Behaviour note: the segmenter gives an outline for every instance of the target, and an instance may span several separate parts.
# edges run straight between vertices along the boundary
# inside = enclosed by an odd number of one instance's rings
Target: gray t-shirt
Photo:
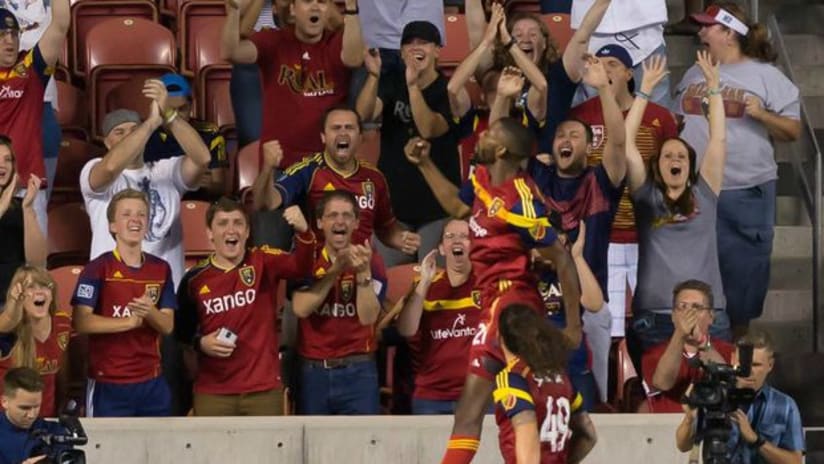
[[[777,178],[777,167],[774,157],[774,151],[765,125],[745,114],[745,98],[750,95],[758,96],[765,108],[781,116],[800,120],[799,89],[780,70],[769,64],[753,60],[747,60],[739,63],[720,65],[721,86],[726,116],[727,155],[722,189],[727,190],[749,188]],[[676,90],[677,113],[685,116],[685,126],[681,135],[694,148],[700,159],[706,150],[709,134],[708,121],[705,115],[708,108],[706,83],[698,66],[694,65],[686,73]]]
[[[712,285],[715,309],[724,309],[726,304],[719,267],[716,236],[717,196],[700,175],[698,182],[692,189],[696,210],[688,217],[673,214],[666,208],[662,192],[653,184],[651,177],[632,196],[639,239],[639,253],[637,286],[633,303],[635,309],[641,311],[672,312],[672,291],[677,284],[689,279],[697,279]]]
[[[358,5],[360,22],[364,39],[367,46],[371,48],[400,49],[401,35],[404,27],[407,23],[418,20],[428,21],[438,27],[443,42],[446,43],[446,38],[444,24],[444,5],[443,0],[359,0]]]

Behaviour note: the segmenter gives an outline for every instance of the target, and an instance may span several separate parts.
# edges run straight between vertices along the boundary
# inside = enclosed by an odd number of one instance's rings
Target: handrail
[[[800,104],[802,123],[811,142],[814,152],[815,171],[814,176],[814,185],[810,188],[800,159],[797,153],[793,150],[792,159],[802,192],[802,197],[807,208],[812,226],[813,235],[812,239],[813,249],[812,257],[813,271],[812,293],[813,299],[813,337],[813,352],[819,352],[820,294],[819,278],[821,262],[821,224],[822,172],[822,152],[817,139],[815,130],[808,113],[803,98],[799,98]],[[788,50],[782,34],[775,14],[771,14],[767,22],[768,28],[780,52],[779,57],[790,79],[794,82],[798,82],[790,60]],[[756,5],[757,0],[753,0]]]

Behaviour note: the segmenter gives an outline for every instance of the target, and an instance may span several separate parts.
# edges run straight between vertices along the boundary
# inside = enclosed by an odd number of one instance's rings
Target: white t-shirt
[[[665,0],[626,0],[619,2],[612,2],[590,40],[589,51],[594,53],[602,47],[609,44],[618,44],[625,48],[633,59],[633,64],[637,65],[665,43],[663,26],[668,20]],[[574,0],[572,4],[571,19],[571,29],[578,29],[583,19],[595,0]]]
[[[407,23],[418,20],[428,21],[433,24],[439,29],[442,41],[445,45],[446,41],[444,22],[444,0],[407,0],[403,1],[391,0],[360,0],[358,4],[360,22],[364,39],[368,47],[391,49],[396,50],[400,48],[402,31]]]
[[[91,170],[102,158],[91,159],[83,168],[80,175],[80,186],[90,220],[92,235],[90,259],[94,259],[103,253],[110,251],[115,248],[115,243],[109,231],[109,225],[106,215],[106,210],[111,199],[116,193],[127,188],[133,188],[147,193],[150,205],[149,218],[149,229],[143,243],[143,250],[167,261],[171,267],[176,289],[184,273],[184,255],[180,217],[181,196],[187,191],[196,189],[184,184],[181,169],[184,155],[149,163],[138,169],[127,169],[108,186],[100,192],[96,192],[91,189],[89,182]]]

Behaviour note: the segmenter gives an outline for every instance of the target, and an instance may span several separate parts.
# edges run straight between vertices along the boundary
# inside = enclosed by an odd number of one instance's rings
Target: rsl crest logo
[[[255,282],[255,271],[254,267],[250,266],[246,266],[239,270],[239,274],[242,282],[246,285],[251,287]]]
[[[353,294],[353,280],[348,279],[341,282],[341,297],[344,303],[348,303],[352,300]]]
[[[593,135],[592,148],[596,149],[601,147],[604,141],[605,137],[605,129],[604,125],[592,125],[591,127]]]
[[[504,200],[496,196],[492,201],[488,209],[487,215],[490,217],[496,216],[496,215],[501,209],[504,205]]]
[[[481,306],[481,295],[480,291],[474,290],[471,293],[472,301],[475,306],[480,308]]]
[[[67,332],[62,332],[58,334],[57,341],[58,346],[61,351],[66,351],[68,345],[69,339],[70,334]]]
[[[147,284],[145,287],[145,293],[154,304],[157,304],[159,300],[160,286],[159,284]]]

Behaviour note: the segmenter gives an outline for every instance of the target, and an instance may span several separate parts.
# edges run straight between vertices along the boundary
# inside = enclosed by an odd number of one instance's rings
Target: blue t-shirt
[[[550,65],[547,75],[548,84],[546,114],[545,120],[538,133],[538,153],[552,153],[552,146],[557,127],[567,118],[572,105],[572,101],[579,83],[572,82],[563,64],[563,60],[559,59]]]
[[[41,431],[47,434],[58,434],[65,433],[65,429],[58,423],[41,419],[37,419],[30,429],[22,429],[12,424],[5,413],[0,413],[0,464],[18,464],[32,456],[33,451],[40,453],[43,445],[42,441],[33,436]]]

